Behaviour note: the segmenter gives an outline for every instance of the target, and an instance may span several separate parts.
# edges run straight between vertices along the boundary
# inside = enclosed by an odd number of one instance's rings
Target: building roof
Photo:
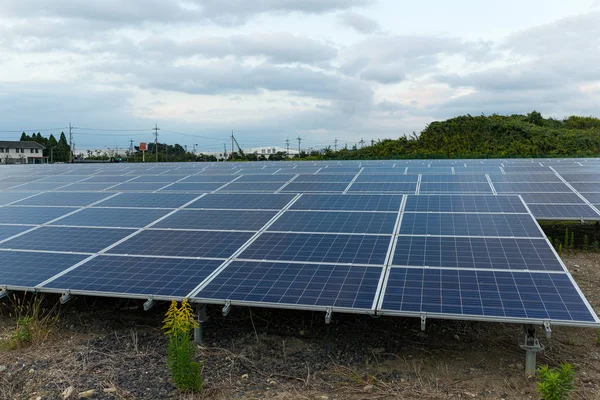
[[[23,148],[24,149],[44,149],[46,148],[42,145],[36,142],[30,141],[0,141],[0,148],[19,149]]]

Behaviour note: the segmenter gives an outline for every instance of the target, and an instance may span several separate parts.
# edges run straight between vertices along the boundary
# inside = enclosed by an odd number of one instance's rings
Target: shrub
[[[600,242],[596,240],[595,240],[592,245],[593,249],[594,252],[598,252],[600,249]]]
[[[574,232],[571,232],[569,245],[569,249],[574,249],[575,245],[575,236]]]
[[[565,229],[564,244],[564,248],[567,249],[569,245],[569,232],[568,228]]]
[[[168,351],[168,365],[173,381],[178,388],[183,391],[199,391],[202,389],[203,381],[201,374],[201,364],[194,361],[196,353],[196,347],[192,340],[192,332],[193,328],[197,327],[197,323],[194,319],[191,306],[185,298],[178,308],[177,302],[173,300],[166,314],[163,328],[166,334],[169,338]]]
[[[13,349],[30,345],[40,345],[49,337],[55,324],[58,320],[58,316],[59,312],[56,306],[46,309],[42,307],[44,297],[25,294],[22,299],[14,294],[11,298],[11,303],[15,310],[10,315],[15,318],[16,322],[14,330],[6,340],[0,343],[0,347]]]
[[[558,368],[550,368],[546,365],[538,368],[538,375],[537,390],[544,400],[564,400],[569,398],[570,393],[574,388],[574,372],[571,365],[568,363],[564,363]]]
[[[584,235],[584,240],[583,247],[584,251],[588,251],[589,249],[589,239],[588,235]]]

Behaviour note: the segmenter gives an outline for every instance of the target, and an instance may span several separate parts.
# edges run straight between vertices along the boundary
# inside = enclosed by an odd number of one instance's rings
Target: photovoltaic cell
[[[576,193],[570,192],[572,193],[522,193],[521,196],[528,205],[537,203],[556,204],[586,204]]]
[[[418,175],[411,175],[381,174],[360,174],[356,179],[355,183],[414,183],[416,184],[418,180]]]
[[[208,209],[212,208],[225,209],[268,209],[279,210],[289,203],[294,198],[294,194],[228,194],[216,193],[206,195],[192,203],[186,208],[204,208]]]
[[[25,287],[32,288],[44,281],[70,267],[86,258],[86,255],[66,254],[31,252],[7,251],[0,251],[0,286]]]
[[[298,211],[287,211],[282,215],[269,227],[269,231],[313,232],[342,233],[362,233],[385,234],[392,234],[397,217],[396,213],[353,212],[320,212]]]
[[[491,187],[487,182],[483,183],[475,182],[422,182],[419,189],[419,193],[492,193]]]
[[[567,220],[578,219],[600,219],[600,215],[587,205],[585,204],[580,205],[560,204],[556,205],[550,204],[530,204],[529,207],[533,215],[538,219],[563,219]]]
[[[237,192],[235,191],[244,192],[274,192],[280,188],[284,184],[277,182],[256,183],[242,182],[240,183],[236,182],[231,183],[221,189],[220,192]]]
[[[254,233],[248,232],[231,232],[197,231],[157,230],[147,230],[125,241],[109,251],[110,254],[161,256],[199,257],[214,258],[228,258],[244,244]]]
[[[118,191],[116,192],[123,191],[153,191],[158,190],[170,184],[169,183],[161,182],[126,182],[117,185],[111,188],[110,191]]]
[[[396,212],[399,210],[403,195],[348,195],[326,194],[303,194],[291,207],[291,209],[300,210],[335,210],[358,211],[383,211]]]
[[[554,183],[536,183],[532,182],[530,183],[494,183],[494,187],[497,193],[515,193],[538,192],[572,192],[572,190],[562,182]]]
[[[341,266],[321,264],[307,264],[235,261],[228,266],[202,290],[194,298],[213,299],[252,303],[264,303],[360,309],[371,309],[374,301],[382,268],[378,267]]]
[[[371,264],[382,265],[385,259],[391,236],[361,235],[309,234],[291,233],[285,234],[263,233],[238,257],[242,259],[267,260],[325,262],[356,264]]]
[[[282,185],[294,177],[294,174],[267,174],[263,175],[244,175],[235,181],[240,183],[249,182],[271,183],[280,182]]]
[[[387,192],[410,193],[415,193],[417,184],[415,183],[360,183],[354,182],[350,188],[348,192],[378,192],[382,193]]]
[[[422,237],[398,236],[392,263],[396,265],[407,266],[422,266],[456,268],[501,269],[509,269],[551,271],[563,271],[562,266],[548,244],[544,239],[464,238],[440,237]]]
[[[160,258],[148,257],[104,256],[98,256],[47,284],[44,288],[66,289],[80,291],[104,293],[145,295],[176,297],[184,297],[221,265],[223,261],[213,260]]]
[[[408,195],[404,211],[413,212],[470,212],[485,213],[492,212],[515,213],[527,213],[527,210],[521,201],[518,196],[503,196],[469,195]]]
[[[501,236],[524,237],[543,237],[542,233],[533,219],[527,214],[455,214],[433,213],[404,213],[399,234],[418,235],[439,235],[462,236]]]
[[[304,182],[297,182],[293,181],[293,182],[284,187],[281,191],[284,192],[292,192],[296,193],[309,192],[343,192],[349,184],[343,183],[334,183]]]
[[[487,183],[487,179],[484,173],[480,174],[466,175],[423,175],[421,179],[421,183],[433,183],[437,182],[452,183]],[[410,176],[414,178],[416,176]]]
[[[218,183],[185,183],[179,182],[171,185],[162,189],[162,191],[177,192],[209,192],[217,189],[224,184]]]
[[[195,194],[175,193],[122,193],[117,196],[113,197],[102,202],[97,205],[99,207],[127,207],[150,208],[166,208],[171,209],[180,207],[198,197],[199,195]]]
[[[0,206],[15,202],[26,198],[35,195],[35,193],[29,192],[24,193],[16,192],[0,192]]]
[[[32,228],[31,226],[27,226],[7,225],[0,225],[0,241],[8,238]],[[1,248],[2,244],[0,244]]]
[[[304,174],[298,176],[293,182],[310,182],[325,183],[329,182],[334,183],[345,183],[346,185],[351,182],[355,175],[328,175],[316,174],[318,175],[312,174]]]
[[[88,208],[54,222],[50,225],[90,226],[108,227],[141,228],[166,215],[170,210],[150,209],[130,209],[108,208]]]
[[[595,322],[594,318],[566,274],[529,273],[519,272],[451,270],[392,268],[387,284],[381,309],[385,312],[425,312],[429,314],[445,314],[478,317],[544,319],[556,321],[580,321]]]
[[[261,228],[278,213],[274,211],[219,210],[180,210],[153,226],[155,228],[186,229],[234,230],[252,230],[257,231]]]
[[[14,204],[23,205],[59,206],[87,206],[100,200],[109,197],[114,194],[108,193],[76,192],[50,192],[46,193],[42,193],[36,196],[26,199],[20,201]]]
[[[28,233],[0,244],[0,248],[11,249],[34,250],[43,250],[73,252],[83,252],[92,253],[97,252],[107,247],[130,234],[135,230],[125,229],[84,228],[56,227],[45,226]]]

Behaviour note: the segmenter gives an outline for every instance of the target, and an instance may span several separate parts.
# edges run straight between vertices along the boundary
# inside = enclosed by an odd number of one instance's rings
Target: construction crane
[[[234,150],[233,147],[233,142],[236,145],[241,159],[246,160],[247,158],[245,154],[239,145],[233,134],[233,130],[231,135],[232,141],[232,161],[233,159]]]

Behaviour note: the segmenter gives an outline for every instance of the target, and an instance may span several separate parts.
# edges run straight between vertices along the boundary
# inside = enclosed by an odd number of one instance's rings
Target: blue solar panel
[[[162,182],[166,184],[174,182],[185,177],[185,175],[180,176],[166,175],[144,175],[136,178],[136,179],[130,182],[135,183],[143,183]]]
[[[76,208],[56,207],[38,207],[16,206],[8,206],[6,207],[0,208],[0,222],[10,224],[42,224],[69,213],[77,209]]]
[[[586,182],[588,183],[572,183],[571,186],[576,190],[580,192],[600,192],[600,182],[594,183]]]
[[[338,175],[304,174],[298,176],[293,182],[311,182],[324,183],[328,182],[335,183],[344,183],[349,184],[353,179],[355,175]]]
[[[324,210],[369,211],[398,211],[402,200],[403,196],[399,195],[347,195],[325,194],[303,194],[291,207],[291,209],[302,210]]]
[[[0,205],[4,205],[18,201],[34,195],[35,193],[28,192],[24,193],[14,192],[0,192]]]
[[[475,195],[414,195],[408,196],[404,210],[410,212],[414,211],[421,212],[471,212],[484,213],[493,212],[516,213],[527,213],[527,210],[518,196],[497,196]]]
[[[244,175],[235,181],[240,183],[247,182],[254,182],[269,183],[280,182],[281,184],[285,183],[295,176],[292,174],[274,174],[276,175],[271,174],[267,175]]]
[[[155,230],[146,230],[110,250],[111,254],[126,254],[144,255],[194,257],[221,258],[228,258],[244,244],[254,234],[250,232],[231,232],[197,231]]]
[[[487,183],[487,177],[483,174],[475,174],[471,175],[423,175],[420,182],[425,183],[441,182],[448,183]]]
[[[232,175],[203,175],[194,175],[184,178],[181,182],[185,183],[200,182],[204,182],[209,183],[209,182],[225,184],[225,183],[233,181],[237,177]]]
[[[135,231],[128,229],[80,228],[70,228],[45,226],[13,239],[7,241],[0,245],[1,248],[10,249],[37,250],[63,251],[66,252],[85,252],[92,253],[97,252],[107,247]]]
[[[15,235],[30,229],[33,227],[29,226],[25,226],[7,225],[0,225],[0,240],[4,240]]]
[[[577,194],[570,192],[572,193],[522,193],[521,196],[525,202],[529,205],[532,203],[561,204],[586,204]]]
[[[291,194],[226,194],[217,193],[213,194],[209,194],[197,200],[186,208],[194,208],[198,209],[202,208],[211,209],[209,208],[222,209],[268,209],[279,210],[289,203],[295,196]]]
[[[145,209],[130,209],[108,208],[88,208],[54,222],[52,225],[90,226],[109,227],[141,228],[160,218],[170,212],[169,210]]]
[[[527,214],[460,214],[426,213],[404,213],[400,229],[400,234],[420,235],[478,236],[499,236],[522,237],[543,237],[542,233],[533,219]]]
[[[298,261],[323,262],[365,264],[375,264],[382,265],[385,259],[391,236],[363,235],[305,234],[296,234],[292,233],[286,234],[263,233],[238,257],[244,259],[267,260]]]
[[[134,176],[130,176],[108,175],[95,175],[90,177],[83,182],[88,183],[111,183],[116,184],[118,183],[127,181],[134,178]]]
[[[418,175],[407,175],[385,174],[360,174],[357,178],[355,182],[358,183],[417,183],[418,179]]]
[[[343,192],[349,184],[343,183],[330,183],[308,182],[296,182],[294,181],[286,186],[280,191],[285,192],[293,192],[297,193],[308,192]]]
[[[100,207],[126,207],[149,208],[178,208],[191,201],[200,195],[195,194],[175,193],[123,193],[97,204]]]
[[[95,192],[96,191],[101,191],[116,185],[116,183],[75,183],[71,184],[67,184],[66,186],[56,189],[56,190],[62,192],[85,191]]]
[[[515,183],[522,182],[531,183],[554,182],[561,182],[560,178],[555,174],[551,173],[547,174],[528,174],[525,173],[521,174],[504,174],[490,175],[490,178],[493,183],[511,182]]]
[[[184,183],[178,182],[164,188],[163,191],[188,192],[209,192],[217,189],[224,185],[220,183]]]
[[[153,191],[158,190],[170,184],[169,183],[161,182],[125,182],[127,183],[122,183],[110,188],[110,191]]]
[[[67,184],[65,183],[59,183],[37,182],[29,182],[31,183],[20,184],[16,183],[8,185],[17,190],[30,191],[41,191],[54,190]]]
[[[239,302],[319,306],[328,307],[362,309],[372,309],[374,300],[382,270],[381,267],[338,266],[321,264],[304,264],[261,262],[243,262],[235,261],[228,266],[203,289],[194,298],[229,300]]]
[[[277,214],[277,211],[258,211],[236,210],[180,210],[153,226],[157,228],[190,229],[230,230],[253,230],[257,231],[262,228],[265,224]]]
[[[453,268],[512,269],[551,271],[563,271],[562,266],[546,241],[542,239],[515,239],[481,238],[424,237],[423,237],[398,236],[392,263],[396,265],[409,266],[424,266]]]
[[[531,204],[528,206],[534,216],[538,219],[562,219],[566,220],[581,219],[600,219],[600,215],[587,205],[586,204],[578,205],[560,204],[556,205],[550,204]]]
[[[258,182],[254,183],[244,182],[239,183],[236,181],[222,188],[220,191],[225,192],[233,192],[237,191],[242,192],[275,192],[285,183],[273,182],[260,183]]]
[[[49,278],[61,272],[88,257],[84,255],[51,253],[7,251],[0,251],[0,286],[19,287],[23,287],[32,288]]]
[[[536,183],[532,182],[530,183],[494,183],[494,187],[497,193],[515,193],[538,192],[561,192],[565,193],[572,192],[572,190],[562,182],[554,183]]]
[[[596,183],[600,182],[600,176],[596,173],[561,173],[561,176],[570,183],[579,182],[596,182]]]
[[[469,182],[422,182],[419,189],[419,193],[488,193],[492,193],[489,183]]]
[[[356,233],[392,234],[397,217],[396,213],[353,212],[320,212],[298,211],[287,211],[282,215],[269,227],[269,231],[319,232]]]
[[[591,313],[567,275],[561,274],[485,271],[392,268],[387,283],[381,309],[385,312],[420,312],[481,317],[508,318],[549,319],[555,321],[580,321],[595,322],[595,318]]]
[[[42,193],[36,196],[14,203],[20,205],[31,205],[54,206],[86,206],[113,195],[109,193],[72,192],[50,192],[48,193]]]
[[[594,204],[600,203],[600,193],[582,193],[583,196],[590,202]]]
[[[190,259],[177,259],[146,257],[109,256],[98,256],[47,284],[44,288],[53,288],[65,290],[121,294],[130,294],[154,296],[184,297],[221,265],[223,261]]]
[[[417,183],[392,183],[394,182],[387,183],[383,182],[375,183],[362,183],[354,182],[350,188],[348,192],[378,192],[383,193],[387,192],[408,193],[414,193],[416,190]]]

